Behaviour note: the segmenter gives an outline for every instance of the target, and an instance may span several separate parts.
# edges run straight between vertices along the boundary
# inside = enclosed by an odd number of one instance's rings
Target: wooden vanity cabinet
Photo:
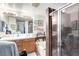
[[[26,49],[27,51],[27,52],[31,53],[29,52],[34,52],[35,50],[35,39],[30,39],[28,40],[23,40],[23,49]]]
[[[23,49],[23,40],[16,40],[15,42],[17,46],[18,50],[18,51],[22,51]]]
[[[36,51],[35,50],[35,38],[28,38],[30,39],[25,38],[27,39],[15,40],[15,42],[16,44],[19,51],[19,52],[24,50],[25,48],[28,53]]]

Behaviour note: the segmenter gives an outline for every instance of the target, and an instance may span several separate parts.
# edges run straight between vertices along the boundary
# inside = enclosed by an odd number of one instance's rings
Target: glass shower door
[[[79,4],[77,4],[79,3],[75,4],[69,7],[62,10],[61,13],[61,55],[64,56],[79,56]]]

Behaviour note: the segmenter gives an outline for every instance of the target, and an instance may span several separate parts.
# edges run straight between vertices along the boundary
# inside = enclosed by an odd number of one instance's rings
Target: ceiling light
[[[37,7],[38,7],[40,3],[32,3],[32,6]]]

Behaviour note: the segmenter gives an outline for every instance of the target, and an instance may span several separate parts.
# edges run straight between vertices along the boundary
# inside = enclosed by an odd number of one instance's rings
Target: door
[[[79,4],[77,4],[79,3],[75,4],[62,10],[61,11],[61,55],[64,56],[79,56]]]

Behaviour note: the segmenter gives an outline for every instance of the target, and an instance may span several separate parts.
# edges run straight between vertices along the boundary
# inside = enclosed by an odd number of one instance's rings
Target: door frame
[[[52,33],[52,15],[49,14],[54,11],[55,11],[55,9],[48,7],[47,12],[47,17],[46,22],[47,20],[46,27],[46,55],[48,56],[52,56],[52,40],[53,42]]]

